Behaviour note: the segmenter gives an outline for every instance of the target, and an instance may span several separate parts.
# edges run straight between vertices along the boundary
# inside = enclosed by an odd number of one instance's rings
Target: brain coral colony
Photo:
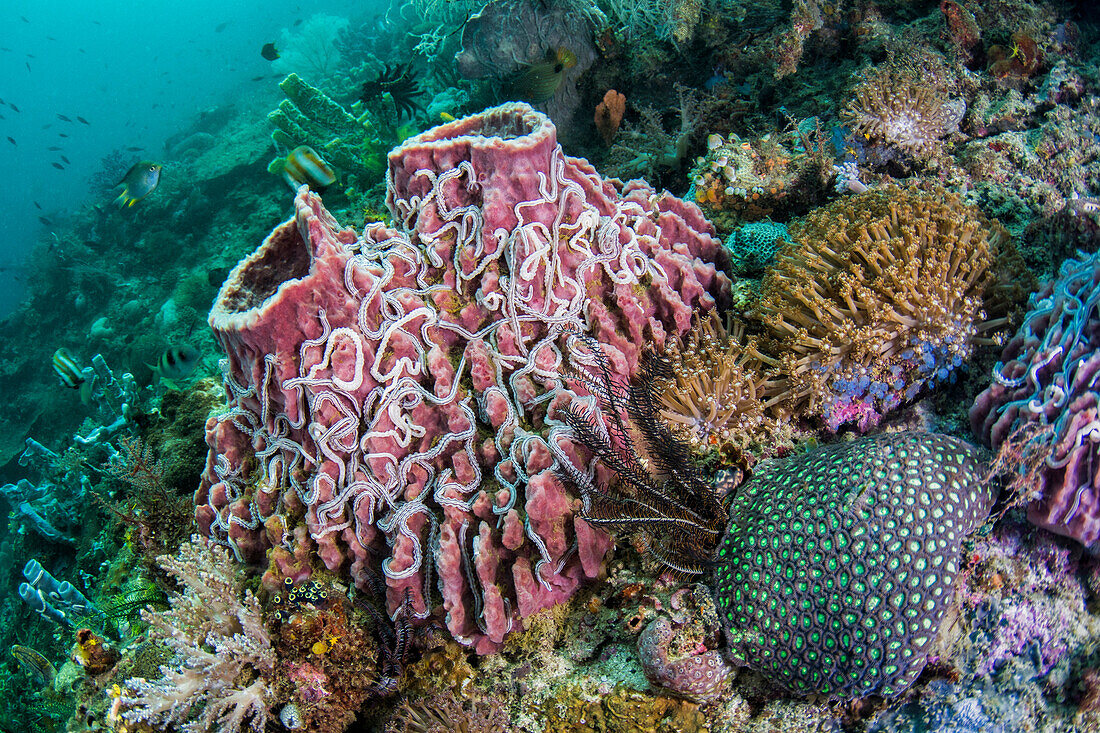
[[[90,206],[48,222],[22,306],[0,323],[2,492],[11,512],[0,541],[10,586],[0,624],[11,654],[0,674],[0,729],[71,733],[407,732],[845,731],[849,733],[1100,730],[1100,389],[1100,207],[1099,28],[1081,3],[620,0],[415,0],[350,19],[317,13],[256,45],[256,96],[205,112],[155,154],[118,147],[95,178],[110,187],[139,161],[158,177],[129,207]]]

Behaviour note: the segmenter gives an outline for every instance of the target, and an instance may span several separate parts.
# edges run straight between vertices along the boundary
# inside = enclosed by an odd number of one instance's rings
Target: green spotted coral
[[[984,478],[977,449],[956,438],[936,434],[906,433],[878,436],[822,448],[788,460],[771,462],[739,490],[730,507],[730,522],[711,572],[710,585],[724,623],[732,660],[797,693],[815,693],[833,697],[859,697],[873,692],[888,697],[907,688],[921,671],[952,596],[962,541],[986,518],[996,496]]]
[[[996,497],[977,447],[950,436],[916,432],[880,435],[819,448],[798,456],[759,465],[753,478],[736,490],[726,514],[715,484],[693,463],[689,447],[659,418],[658,385],[669,366],[659,358],[647,362],[640,383],[628,386],[613,382],[599,347],[590,345],[598,368],[573,374],[597,399],[599,412],[577,402],[561,411],[573,434],[614,475],[610,484],[597,483],[592,472],[561,472],[560,478],[580,489],[583,515],[592,524],[628,531],[661,562],[683,574],[707,574],[728,644],[724,658],[796,693],[848,699],[873,693],[890,697],[906,689],[919,676],[953,595],[960,551],[966,536],[985,521]],[[668,666],[665,638],[638,647],[678,692],[698,693],[693,674],[706,671],[714,681],[724,677],[713,656],[701,657],[683,669]]]

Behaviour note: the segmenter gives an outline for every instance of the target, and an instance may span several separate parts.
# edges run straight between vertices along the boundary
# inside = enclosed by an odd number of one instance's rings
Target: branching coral
[[[658,396],[657,407],[661,418],[670,424],[674,433],[694,446],[734,442],[742,448],[776,428],[776,421],[765,414],[764,402],[776,390],[773,382],[764,372],[764,362],[756,347],[756,339],[744,339],[744,326],[736,322],[729,334],[714,310],[704,315],[697,314],[695,327],[669,347],[667,355],[671,376],[656,382]]]
[[[763,282],[764,297],[757,310],[771,336],[762,346],[782,375],[781,393],[772,403],[786,401],[789,408],[823,416],[832,429],[855,419],[865,428],[877,420],[881,412],[913,398],[923,389],[953,378],[953,371],[967,360],[976,344],[998,339],[1009,320],[1002,314],[997,274],[1008,233],[951,194],[890,187],[846,198],[815,212],[790,230],[795,243],[779,254],[776,265]]]
[[[884,66],[869,73],[853,90],[853,97],[841,114],[857,132],[868,139],[886,143],[915,158],[924,159],[931,157],[939,148],[941,139],[957,131],[967,108],[963,100],[950,98],[945,88],[913,72],[889,66]]]
[[[275,656],[261,614],[259,602],[249,590],[242,593],[242,583],[236,578],[236,564],[224,548],[210,547],[198,536],[181,546],[176,557],[166,555],[158,558],[163,568],[183,585],[186,591],[170,595],[170,609],[159,613],[143,613],[143,617],[150,625],[150,638],[169,647],[176,655],[173,666],[161,666],[162,678],[153,682],[140,677],[128,680],[122,698],[124,720],[159,726],[173,725],[185,733],[234,733],[246,725],[254,731],[264,731],[271,693],[267,680],[275,671]]]

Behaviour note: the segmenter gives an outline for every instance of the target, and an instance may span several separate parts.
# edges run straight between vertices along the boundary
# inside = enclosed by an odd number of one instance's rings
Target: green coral
[[[783,245],[792,242],[786,225],[767,220],[746,224],[733,231],[725,241],[724,245],[730,254],[734,272],[743,275],[760,274],[772,264],[776,254]]]
[[[849,698],[875,693],[890,697],[908,687],[921,671],[951,599],[962,541],[985,519],[995,498],[975,448],[956,438],[934,434],[904,433],[874,437],[830,446],[763,467],[732,501],[730,525],[720,548],[711,583],[735,661],[796,692]]]
[[[385,168],[387,148],[367,113],[353,107],[354,115],[320,90],[307,83],[295,74],[291,74],[278,85],[286,96],[277,109],[268,114],[268,119],[276,127],[271,137],[283,149],[290,150],[301,145],[310,145],[329,163],[337,167],[345,178],[344,182],[365,189],[378,182]],[[270,172],[281,172],[283,158],[278,158],[268,166]]]

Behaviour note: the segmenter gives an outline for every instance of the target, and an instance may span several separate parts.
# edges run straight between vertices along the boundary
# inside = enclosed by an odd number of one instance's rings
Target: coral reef
[[[946,88],[938,87],[927,75],[923,76],[912,70],[884,66],[869,72],[855,88],[851,99],[841,114],[854,130],[866,139],[884,143],[915,159],[927,159],[940,151],[940,141],[957,131],[966,111],[965,101],[957,97],[950,97]]]
[[[801,214],[825,199],[832,173],[832,157],[823,143],[817,120],[809,119],[786,134],[770,134],[754,139],[745,139],[734,133],[723,136],[713,133],[707,137],[707,153],[698,159],[690,174],[696,200],[721,231],[730,231],[742,223],[770,219],[782,222]]]
[[[634,377],[644,343],[663,343],[688,328],[693,307],[711,308],[727,282],[709,263],[720,248],[695,206],[635,183],[618,188],[600,179],[585,162],[562,155],[550,120],[525,105],[506,105],[431,130],[407,141],[390,155],[387,202],[399,230],[370,224],[362,237],[338,226],[314,195],[299,191],[294,219],[282,225],[230,275],[211,314],[211,324],[229,356],[226,384],[231,409],[206,425],[211,452],[195,505],[200,529],[251,562],[259,561],[268,547],[285,546],[293,555],[303,542],[332,571],[346,572],[365,591],[384,576],[390,614],[410,597],[418,620],[441,612],[453,637],[483,653],[499,649],[505,635],[523,619],[570,596],[583,579],[596,576],[609,540],[573,514],[572,499],[552,478],[555,467],[584,464],[561,423],[560,408],[574,393],[562,389],[558,371],[570,329],[598,340],[619,379]],[[437,576],[442,608],[432,598]]]
[[[831,430],[854,420],[863,431],[877,422],[881,414],[937,384],[951,380],[978,344],[989,342],[1008,327],[1004,286],[1014,262],[1005,232],[951,194],[885,187],[842,199],[814,213],[790,229],[794,244],[782,251],[762,284],[763,298],[753,314],[763,322],[769,335],[759,351],[770,355],[778,369],[780,399],[794,412],[820,415]]]
[[[1100,289],[1100,255],[1066,260],[1056,277],[1030,296],[1028,313],[1016,334],[1008,341],[993,372],[993,383],[977,397],[969,413],[973,431],[992,447],[1014,454],[1020,502],[1028,502],[1028,519],[1041,526],[1094,548],[1100,540],[1100,477],[1096,472],[1100,401],[1094,387],[1100,360],[1100,318],[1095,305]]]

